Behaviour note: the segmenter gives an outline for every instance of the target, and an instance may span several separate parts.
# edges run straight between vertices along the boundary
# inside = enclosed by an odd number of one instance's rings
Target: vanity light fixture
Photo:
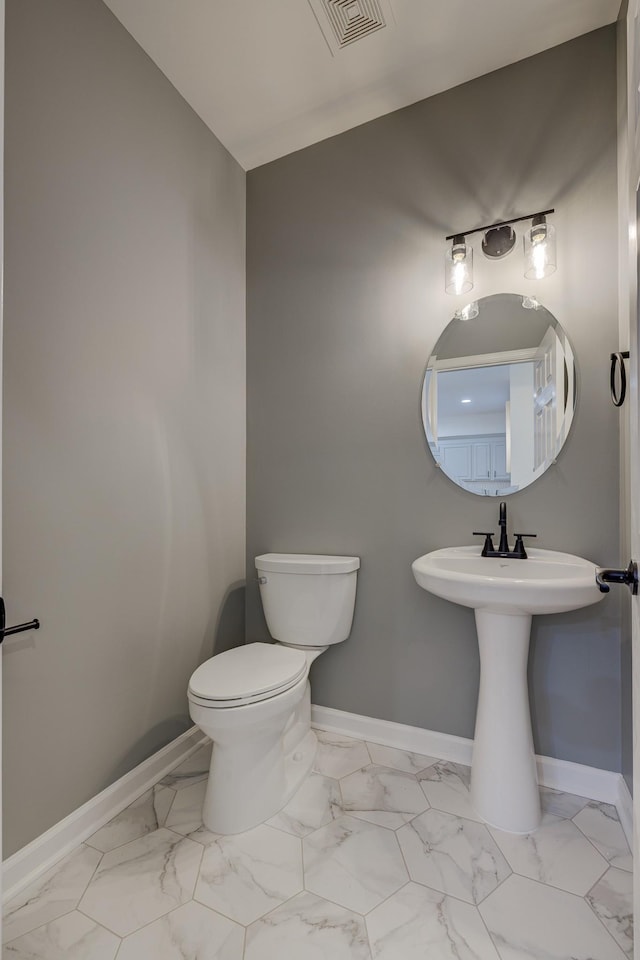
[[[546,214],[539,214],[533,217],[531,228],[524,233],[525,277],[531,279],[542,279],[556,271],[556,258],[555,227],[546,221]]]
[[[489,259],[495,260],[505,257],[514,249],[517,235],[511,224],[531,220],[531,227],[524,233],[525,277],[532,279],[541,279],[556,271],[555,227],[547,221],[547,216],[554,213],[554,208],[538,213],[518,217],[447,236],[446,240],[452,242],[445,255],[445,288],[447,293],[454,295],[466,293],[473,288],[473,249],[467,242],[467,237],[476,233],[483,233],[482,252]],[[459,311],[455,316],[460,319],[472,319],[462,316]]]
[[[469,292],[473,286],[473,249],[466,244],[464,235],[455,235],[447,238],[453,241],[446,253],[445,262],[445,287],[447,294],[458,295]]]

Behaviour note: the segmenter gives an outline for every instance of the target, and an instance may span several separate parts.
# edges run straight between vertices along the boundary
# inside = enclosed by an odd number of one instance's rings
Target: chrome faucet
[[[493,532],[474,532],[473,536],[485,536],[485,542],[481,554],[482,557],[491,557],[521,559],[527,559],[527,554],[524,547],[523,538],[536,537],[536,534],[515,533],[515,542],[513,550],[509,550],[507,527],[507,509],[506,502],[502,501],[499,506],[499,514],[500,540],[498,550],[495,549],[492,540]]]

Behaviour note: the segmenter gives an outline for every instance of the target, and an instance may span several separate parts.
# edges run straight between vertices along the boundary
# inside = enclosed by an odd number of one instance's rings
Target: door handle
[[[29,630],[36,630],[40,628],[40,623],[38,619],[34,619],[31,621],[10,627],[6,627],[6,617],[4,600],[0,596],[0,645],[6,636]]]
[[[609,583],[624,584],[629,586],[634,596],[638,594],[638,584],[639,580],[637,563],[631,560],[627,569],[615,569],[601,568],[596,571],[596,582],[601,592],[607,594],[610,590]]]
[[[626,372],[624,362],[625,359],[629,359],[630,355],[629,351],[623,351],[625,352],[611,353],[610,382],[611,395],[614,406],[619,407],[624,403],[626,392]],[[620,373],[620,384],[618,390],[616,378],[616,369],[619,365]]]

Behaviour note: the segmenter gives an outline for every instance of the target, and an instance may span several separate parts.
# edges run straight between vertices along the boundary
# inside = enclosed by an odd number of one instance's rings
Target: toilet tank
[[[350,635],[355,601],[357,571],[361,563],[358,557],[290,554],[265,554],[254,559],[260,585],[261,600],[269,632],[275,640],[299,646],[326,646],[344,641]]]

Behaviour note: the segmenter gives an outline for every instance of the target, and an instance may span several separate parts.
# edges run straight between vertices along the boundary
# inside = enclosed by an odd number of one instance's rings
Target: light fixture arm
[[[531,220],[535,217],[543,217],[554,213],[556,211],[553,208],[548,210],[542,211],[535,214],[531,214],[510,219],[484,226],[471,229],[467,231],[459,231],[446,237],[446,241],[453,240],[458,240],[476,233],[485,232],[492,229],[513,224],[513,223],[522,222],[527,220]]]

